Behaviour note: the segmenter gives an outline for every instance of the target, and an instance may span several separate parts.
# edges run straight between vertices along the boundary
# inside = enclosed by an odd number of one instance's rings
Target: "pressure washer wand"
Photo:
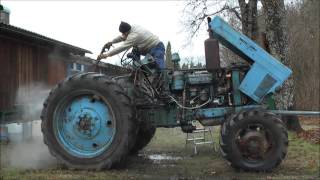
[[[97,72],[98,65],[100,62],[102,60],[97,58],[96,60],[98,61],[95,63],[95,67],[94,71]],[[101,50],[100,54],[104,54],[102,53],[106,52],[106,48],[104,45],[103,48]]]

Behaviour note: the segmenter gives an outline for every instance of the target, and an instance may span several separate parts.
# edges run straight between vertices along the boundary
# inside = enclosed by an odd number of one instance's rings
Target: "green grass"
[[[300,139],[293,133],[289,133],[289,138],[290,142],[287,157],[277,169],[269,173],[258,173],[237,171],[230,167],[226,161],[220,156],[219,152],[214,152],[212,146],[208,145],[199,146],[199,155],[194,155],[192,145],[185,146],[186,135],[181,132],[180,128],[170,129],[159,128],[154,138],[151,142],[142,152],[140,156],[134,156],[127,159],[126,166],[119,169],[107,170],[97,172],[93,171],[74,171],[57,168],[39,170],[14,169],[9,167],[0,169],[0,179],[58,179],[133,179],[168,179],[173,178],[207,179],[216,178],[239,179],[317,179],[319,176],[319,154],[319,145],[311,144]],[[170,160],[154,161],[147,158],[150,155],[155,154],[165,155],[182,158],[178,160]],[[218,144],[219,133],[216,132],[214,138]]]

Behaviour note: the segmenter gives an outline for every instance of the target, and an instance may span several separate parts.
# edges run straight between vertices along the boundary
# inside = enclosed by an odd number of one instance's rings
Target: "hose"
[[[173,97],[169,95],[168,95],[172,100],[173,101],[181,108],[184,109],[192,110],[200,108],[208,104],[211,100],[211,98],[207,99],[209,100],[204,103],[198,106],[192,107],[187,107],[180,104],[179,103],[176,99],[173,98],[175,97]]]

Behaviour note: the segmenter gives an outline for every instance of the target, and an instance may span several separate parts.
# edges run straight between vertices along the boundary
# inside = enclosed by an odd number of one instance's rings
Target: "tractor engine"
[[[192,120],[197,120],[205,125],[217,125],[221,123],[219,118],[209,120],[205,117],[198,114],[197,112],[203,108],[231,107],[248,104],[249,99],[242,95],[238,94],[238,86],[249,68],[247,65],[234,65],[227,68],[221,68],[213,70],[209,72],[205,69],[178,70],[173,72],[170,78],[171,80],[169,86],[171,96],[170,97],[172,101],[174,101],[178,108],[177,116],[176,116],[181,125],[183,130],[187,132],[192,131],[193,127],[190,125]]]
[[[173,74],[172,78],[172,82],[170,86],[171,91],[180,101],[179,105],[183,105],[187,109],[195,109],[205,105],[209,105],[207,102],[210,100],[210,106],[215,106],[224,105],[228,104],[228,93],[231,87],[230,77],[227,76],[224,72],[213,74],[206,72],[202,71],[190,72],[186,72],[178,71]],[[218,76],[221,78],[217,80],[216,76]]]

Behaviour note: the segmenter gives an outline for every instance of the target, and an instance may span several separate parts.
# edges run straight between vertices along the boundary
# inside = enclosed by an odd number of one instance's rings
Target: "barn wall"
[[[48,62],[47,69],[48,74],[47,84],[50,88],[51,87],[55,85],[60,81],[66,78],[67,74],[67,63],[66,58],[63,57],[58,54],[54,54],[52,55],[53,56],[49,55],[49,59],[46,61]]]
[[[40,47],[17,40],[12,39],[0,38],[0,85],[0,111],[11,109],[15,105],[16,101],[17,92],[20,88],[19,94],[22,95],[28,96],[35,85],[40,84],[50,87],[54,85],[59,81],[65,78],[66,72],[66,66],[64,62],[63,63],[63,58],[59,58],[60,56],[55,54],[56,52],[49,49],[45,47]]]

